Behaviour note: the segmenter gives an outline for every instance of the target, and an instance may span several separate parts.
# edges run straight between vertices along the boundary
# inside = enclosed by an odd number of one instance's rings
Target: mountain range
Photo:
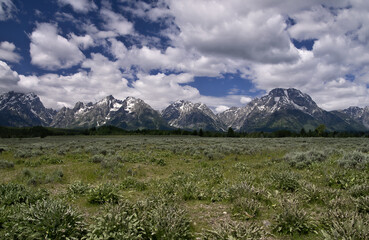
[[[312,130],[323,123],[329,131],[369,131],[369,107],[362,108],[358,107],[350,107],[344,110],[326,111],[319,107],[310,96],[294,88],[285,89],[275,88],[263,97],[254,99],[243,107],[233,107],[217,115],[203,103],[192,103],[188,101],[180,100],[172,103],[161,112],[155,110],[141,99],[129,97],[123,100],[116,99],[110,95],[95,103],[87,103],[77,102],[73,108],[63,107],[58,111],[44,107],[39,97],[33,93],[17,93],[13,91],[0,95],[0,126],[22,127],[27,126],[45,126],[57,128],[87,128],[105,125],[111,125],[128,130],[143,129],[171,129],[178,128],[190,130],[202,129],[212,131],[225,131],[230,127],[237,131],[249,132],[254,131],[269,131],[282,130],[299,131],[303,128],[307,130]]]

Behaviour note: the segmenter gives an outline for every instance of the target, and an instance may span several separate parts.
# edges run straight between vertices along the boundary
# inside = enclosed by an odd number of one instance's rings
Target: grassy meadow
[[[80,137],[56,137],[15,139],[0,139],[0,235],[1,239],[230,239],[369,239],[369,138],[254,138],[211,138],[171,136],[112,136]]]

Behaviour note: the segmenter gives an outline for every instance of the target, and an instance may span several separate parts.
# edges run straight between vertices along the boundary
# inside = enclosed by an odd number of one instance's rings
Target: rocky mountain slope
[[[17,93],[12,91],[7,93],[0,95],[0,126],[10,126],[14,127],[19,126],[47,126],[52,122],[53,116],[57,113],[54,110],[45,108],[38,96],[33,93]]]
[[[282,129],[297,131],[303,128],[307,130],[314,129],[320,124],[325,124],[328,130],[347,131],[357,131],[365,129],[360,123],[348,121],[335,114],[326,111],[317,106],[310,96],[296,89],[291,88],[287,89],[277,88],[272,90],[265,96],[253,100],[244,107],[230,109],[223,113],[219,114],[220,119],[227,124],[227,127],[231,127],[236,130],[243,131],[270,131]]]
[[[111,125],[123,128],[123,129],[132,130],[140,128],[157,129],[167,128],[166,124],[161,118],[160,114],[143,101],[132,97],[127,97],[124,101],[116,99],[110,95],[94,104],[90,103],[85,104],[81,102],[76,103],[73,109],[63,108],[56,114],[50,126],[64,128],[83,128],[96,127],[104,125]]]
[[[173,103],[166,108],[162,111],[162,115],[163,119],[167,121],[169,125],[176,128],[189,129],[200,129],[212,131],[221,131],[225,130],[225,126],[217,116],[205,104],[199,103],[192,103],[188,101],[181,100]]]
[[[337,112],[339,112],[346,115],[349,119],[352,119],[362,124],[368,129],[369,129],[369,108],[368,106],[364,108],[356,107],[350,107],[346,109],[339,111]]]

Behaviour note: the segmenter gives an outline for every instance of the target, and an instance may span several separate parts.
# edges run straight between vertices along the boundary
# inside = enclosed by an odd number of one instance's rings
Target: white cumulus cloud
[[[134,32],[134,28],[132,23],[127,20],[123,15],[114,12],[114,11],[104,8],[100,11],[101,16],[105,22],[104,27],[106,29],[115,32],[120,35],[124,35],[131,34]]]
[[[6,41],[2,42],[0,42],[0,59],[11,62],[19,62],[21,58],[21,56],[17,53],[15,52],[16,48],[14,44]]]
[[[93,10],[96,10],[97,8],[96,4],[91,0],[58,0],[58,3],[61,5],[69,5],[77,12],[86,13]]]
[[[30,46],[31,63],[40,67],[44,69],[53,70],[69,68],[78,64],[85,58],[84,54],[80,51],[77,45],[72,41],[58,34],[57,30],[57,26],[52,24],[46,23],[40,23],[30,36],[31,41]]]
[[[0,21],[4,21],[13,18],[15,13],[17,10],[17,9],[12,0],[0,0]]]

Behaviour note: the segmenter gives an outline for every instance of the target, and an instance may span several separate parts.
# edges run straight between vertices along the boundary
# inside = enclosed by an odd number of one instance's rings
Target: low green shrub
[[[5,226],[4,225],[5,223],[9,221],[10,210],[4,206],[0,206],[0,236],[5,235],[5,232],[2,232],[5,230],[3,230]]]
[[[42,172],[38,171],[33,171],[28,169],[24,169],[22,174],[24,178],[25,178],[28,185],[31,185],[36,186],[41,184],[52,183],[60,182],[62,181],[64,177],[64,173],[61,169],[57,169],[49,173]]]
[[[135,204],[124,201],[116,205],[109,205],[104,209],[103,214],[95,218],[95,223],[90,226],[86,239],[139,239],[193,239],[190,230],[190,223],[184,211],[174,204],[164,200],[146,200],[144,201],[135,203]]]
[[[326,181],[325,181],[329,187],[340,189],[349,189],[354,186],[357,185],[365,184],[365,178],[367,177],[365,173],[361,173],[356,171],[350,170],[344,170],[340,169],[338,170],[334,170],[334,171],[327,174],[326,175]]]
[[[251,170],[249,165],[243,162],[238,162],[234,165],[234,169],[242,173],[250,173]]]
[[[119,197],[118,192],[117,194],[118,188],[113,184],[109,183],[105,183],[92,188],[90,190],[88,194],[88,202],[92,204],[96,204],[113,203],[118,203]]]
[[[125,190],[128,189],[134,189],[138,191],[145,191],[147,188],[147,183],[140,181],[132,177],[127,177],[122,181],[120,185],[121,189]]]
[[[55,156],[51,156],[45,155],[40,158],[40,161],[47,164],[60,164],[64,163],[64,160],[62,158]]]
[[[258,188],[252,185],[247,182],[243,181],[243,182],[236,183],[229,186],[227,188],[229,198],[230,202],[240,198],[246,197],[255,199],[259,201],[264,201],[268,200],[268,195],[265,189],[261,188]]]
[[[338,160],[338,164],[339,166],[344,168],[359,169],[363,169],[369,166],[369,155],[358,151],[355,151],[351,152],[346,152],[342,158]]]
[[[0,159],[0,169],[5,169],[14,168],[14,163],[6,160]]]
[[[326,215],[322,220],[323,224],[327,227],[321,231],[323,235],[324,239],[328,240],[345,239],[369,239],[369,219],[368,215],[364,215],[352,212],[344,211],[338,209],[333,210],[329,210]]]
[[[8,239],[81,239],[86,233],[85,224],[83,221],[83,217],[69,206],[59,201],[51,200],[41,200],[43,201],[38,201],[34,204],[30,205],[21,204],[14,207],[17,208],[8,216],[8,220],[3,224],[5,232],[5,238]]]
[[[91,188],[92,187],[88,184],[86,184],[80,181],[77,181],[71,184],[67,187],[67,192],[68,194],[73,196],[74,195],[86,195]]]
[[[358,212],[363,213],[364,213],[368,214],[369,212],[369,195],[365,196],[358,197],[356,200],[355,198],[354,202],[355,206]]]
[[[324,203],[325,201],[325,196],[321,189],[319,188],[315,185],[311,183],[304,183],[300,188],[298,193],[301,198],[308,203]]]
[[[267,235],[263,227],[258,226],[254,223],[238,223],[231,221],[224,221],[215,225],[212,230],[208,230],[202,233],[201,239],[206,240],[229,240],[238,239],[242,240],[253,239],[266,239]]]
[[[92,157],[90,157],[89,161],[93,163],[101,163],[105,158],[105,156],[101,154],[97,154],[93,155]]]
[[[119,162],[115,157],[105,157],[100,163],[102,168],[109,169],[113,171],[119,168],[123,167],[123,163]]]
[[[232,210],[233,216],[234,216],[240,219],[248,219],[253,218],[259,215],[260,213],[261,204],[256,200],[251,198],[239,198],[234,201],[232,205]]]
[[[311,165],[312,163],[321,162],[325,161],[327,159],[327,155],[324,153],[319,151],[311,150],[312,151],[304,152],[292,152],[287,154],[284,158],[288,163],[291,167],[296,167],[294,168],[302,169]]]
[[[280,172],[273,172],[271,176],[271,179],[275,187],[278,189],[291,192],[295,192],[300,186],[299,181],[298,183],[299,176],[296,174],[292,172],[284,171]]]
[[[23,185],[13,183],[10,183],[6,184],[0,184],[0,206],[8,206],[20,203],[32,204],[39,200],[48,198],[49,193],[45,190],[31,190],[27,188]]]
[[[285,201],[287,200],[281,202],[282,211],[274,217],[275,222],[273,227],[273,231],[277,233],[293,235],[296,234],[306,234],[310,233],[315,232],[316,226],[312,219],[296,202],[292,201]]]
[[[360,184],[352,186],[349,190],[350,195],[354,197],[369,196],[369,184],[367,183],[363,183],[365,184]]]

